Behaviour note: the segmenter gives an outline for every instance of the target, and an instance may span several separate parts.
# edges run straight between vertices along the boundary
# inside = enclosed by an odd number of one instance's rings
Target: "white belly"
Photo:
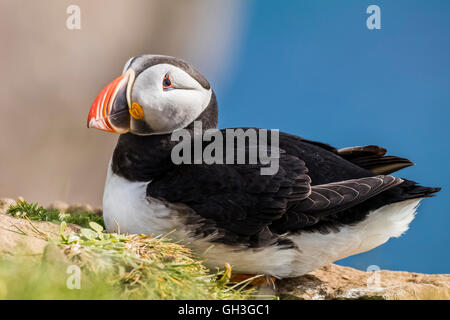
[[[317,232],[305,232],[298,235],[291,235],[287,237],[298,246],[299,250],[292,249],[282,250],[275,247],[239,251],[231,250],[229,246],[218,244],[208,251],[205,262],[208,267],[222,266],[225,261],[232,265],[235,272],[255,274],[269,274],[280,278],[299,276],[346,257],[367,251],[383,244],[391,237],[398,237],[406,231],[410,223],[414,218],[417,207],[421,199],[414,199],[384,206],[371,212],[365,220],[353,226],[343,226],[339,232],[331,232],[327,234],[321,234]],[[207,247],[205,243],[194,243],[194,248],[200,251]]]
[[[206,251],[206,255],[202,257],[209,268],[223,267],[226,262],[231,264],[235,272],[258,274],[268,274],[279,277],[292,277],[304,274],[340,259],[356,254],[370,250],[384,243],[391,237],[398,237],[408,229],[409,224],[413,219],[418,205],[421,199],[415,199],[387,205],[370,213],[365,220],[355,225],[342,227],[339,232],[331,232],[327,234],[322,234],[315,232],[305,232],[298,235],[291,235],[287,237],[296,244],[300,250],[292,249],[281,250],[275,246],[258,249],[239,248],[218,243],[212,243],[207,239],[195,239],[189,229],[184,225],[183,220],[173,209],[156,199],[146,197],[146,189],[149,182],[132,182],[113,174],[109,166],[103,199],[103,214],[106,227],[109,232],[117,232],[133,234],[162,234],[174,231],[171,235],[172,239],[184,242],[200,255]]]

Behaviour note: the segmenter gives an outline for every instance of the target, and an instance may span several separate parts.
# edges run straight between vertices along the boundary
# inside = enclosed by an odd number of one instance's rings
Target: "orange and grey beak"
[[[104,88],[97,97],[92,105],[88,116],[87,123],[88,128],[95,128],[104,131],[118,133],[125,133],[129,131],[130,127],[130,118],[129,107],[131,104],[131,92],[135,78],[135,72],[130,68],[122,75],[113,81]]]

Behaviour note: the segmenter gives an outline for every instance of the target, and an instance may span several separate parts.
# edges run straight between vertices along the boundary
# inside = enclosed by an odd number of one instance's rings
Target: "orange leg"
[[[247,284],[252,286],[263,287],[270,287],[275,288],[275,284],[276,278],[271,276],[266,276],[262,275],[258,276],[254,274],[232,273],[232,269],[231,264],[225,263],[225,271],[222,277],[217,280],[224,281],[228,281],[232,283],[238,283],[245,282],[242,284]],[[255,279],[248,280],[252,278]]]
[[[249,280],[249,284],[253,286],[264,287],[269,286],[273,287],[277,278],[270,276],[264,276],[262,275],[258,277],[257,278],[255,274],[245,274],[233,273],[235,274],[231,274],[230,281],[234,283],[238,283],[254,278],[255,279]]]

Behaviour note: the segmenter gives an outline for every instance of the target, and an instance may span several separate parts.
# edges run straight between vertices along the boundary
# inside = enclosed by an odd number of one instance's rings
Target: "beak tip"
[[[114,130],[107,125],[102,119],[100,120],[94,119],[96,118],[90,118],[92,119],[88,119],[87,127],[90,128],[94,128],[103,131],[110,132],[114,132]]]
[[[89,116],[87,120],[87,128],[97,128],[98,126],[98,125],[96,126],[97,121],[96,120],[95,118]]]

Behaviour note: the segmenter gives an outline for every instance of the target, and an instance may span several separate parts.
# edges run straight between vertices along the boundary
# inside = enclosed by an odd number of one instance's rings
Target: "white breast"
[[[103,198],[103,213],[106,229],[110,232],[117,232],[133,234],[161,234],[169,232],[178,227],[179,222],[171,217],[171,209],[159,200],[146,197],[146,189],[149,182],[131,182],[113,173],[111,169],[111,161],[109,163]]]

